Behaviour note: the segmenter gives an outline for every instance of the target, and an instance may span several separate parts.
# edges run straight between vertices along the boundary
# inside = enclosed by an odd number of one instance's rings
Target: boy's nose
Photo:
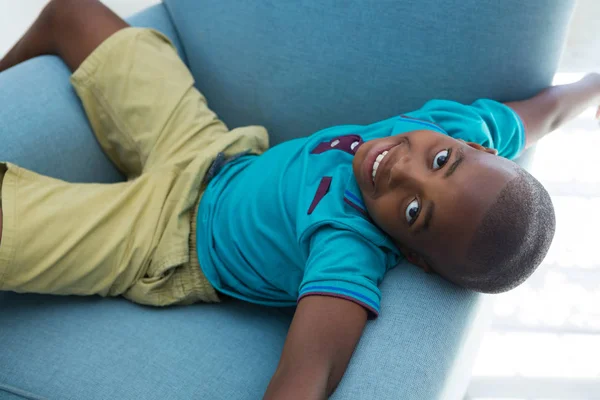
[[[423,178],[416,167],[414,167],[410,154],[405,154],[392,165],[390,171],[390,188],[403,187],[411,187],[419,184]]]

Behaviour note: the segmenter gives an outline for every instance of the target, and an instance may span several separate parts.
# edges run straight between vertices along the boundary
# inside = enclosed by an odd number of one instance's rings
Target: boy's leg
[[[59,55],[74,73],[71,80],[81,100],[93,130],[101,146],[116,166],[131,179],[151,169],[168,163],[183,166],[191,160],[198,151],[213,144],[220,147],[214,140],[229,130],[207,106],[206,98],[194,87],[194,79],[168,39],[159,33],[145,29],[129,28],[128,24],[96,0],[51,0],[30,29],[0,63],[1,71],[33,57],[45,54]]]
[[[43,55],[59,55],[72,71],[76,70],[79,66],[97,46],[114,33],[119,30],[129,26],[128,24],[97,0],[51,0],[45,7],[33,24],[23,36],[0,61],[0,72],[35,57]],[[2,236],[2,210],[0,201],[0,244]],[[4,171],[0,171],[0,188],[4,175]]]
[[[9,163],[0,163],[0,169],[6,170],[2,184],[3,231],[0,246],[0,291],[70,295],[89,295],[116,296],[127,292],[146,272],[162,235],[165,218],[162,212],[173,187],[173,171],[166,170],[144,175],[133,181],[111,184],[74,184],[37,174]]]
[[[94,132],[101,146],[116,166],[131,179],[154,168],[169,164],[183,168],[202,150],[223,151],[223,143],[233,141],[223,135],[228,129],[209,108],[205,98],[194,86],[194,79],[168,39],[159,33],[145,29],[129,28],[128,24],[97,0],[51,0],[30,29],[0,63],[0,71],[38,55],[51,54],[60,56],[74,73],[71,80],[80,98]],[[254,127],[239,133],[249,144],[242,151],[255,146],[266,149],[267,136],[265,129]],[[233,153],[241,150],[232,148],[225,152]]]
[[[0,248],[0,290],[28,291],[63,294],[89,294],[116,295],[146,272],[150,272],[142,288],[123,293],[133,300],[147,304],[166,304],[173,296],[162,296],[163,288],[150,288],[149,296],[144,294],[147,288],[176,276],[175,265],[189,261],[188,242],[195,243],[190,226],[204,175],[218,153],[234,154],[249,149],[258,153],[267,149],[267,135],[263,127],[239,128],[225,135],[227,128],[208,107],[202,94],[195,89],[193,78],[166,37],[155,31],[135,28],[122,29],[100,19],[115,19],[100,9],[84,17],[86,10],[62,14],[66,7],[105,7],[93,0],[53,0],[39,20],[3,62],[5,68],[33,56],[49,52],[63,56],[72,69],[77,68],[71,80],[82,102],[98,140],[114,163],[131,178],[139,178],[126,183],[99,187],[58,183],[16,167],[8,170],[3,189],[3,233]],[[69,35],[54,35],[55,28],[46,25],[72,26],[76,36],[91,36],[94,40],[80,40],[86,50],[74,53],[57,43],[69,43]],[[89,19],[104,27],[113,26],[99,35],[86,24]],[[43,41],[39,32],[53,33],[47,45],[35,45]],[[139,214],[150,210],[162,213],[159,220],[150,212],[146,217]],[[123,255],[122,251],[131,251],[135,259]],[[146,251],[149,247],[153,251],[149,261]],[[14,189],[27,186],[29,192]]]
[[[115,32],[129,25],[97,0],[51,0],[44,9],[34,23],[25,34],[0,62],[0,72],[29,59],[42,55],[55,55],[60,56],[72,71],[76,70],[79,66],[96,47]]]
[[[64,294],[71,291],[68,287],[75,285],[72,293],[89,294],[97,293],[107,295],[113,290],[123,290],[119,287],[112,287],[110,280],[117,281],[125,280],[131,272],[125,273],[125,265],[120,266],[115,264],[108,272],[99,268],[94,272],[90,270],[86,273],[92,276],[98,274],[95,286],[87,288],[84,279],[86,268],[82,267],[69,276],[68,263],[59,263],[51,268],[43,263],[27,262],[28,266],[20,265],[19,260],[26,259],[30,245],[24,246],[21,240],[48,244],[61,235],[60,222],[53,224],[52,232],[48,235],[38,235],[34,238],[21,238],[19,232],[26,231],[32,227],[21,226],[26,219],[22,214],[38,213],[41,219],[50,222],[47,217],[41,215],[40,210],[64,206],[69,193],[81,194],[93,186],[69,185],[39,175],[32,186],[27,185],[27,189],[38,187],[39,192],[48,191],[47,195],[40,198],[46,200],[35,203],[33,208],[22,212],[21,207],[30,200],[22,197],[19,202],[12,198],[17,190],[15,177],[9,175],[9,187],[2,190],[7,192],[4,203],[0,202],[0,282],[2,290],[28,291]],[[33,24],[24,35],[0,61],[0,72],[40,55],[58,55],[72,71],[76,70],[98,45],[119,30],[128,27],[128,24],[97,0],[50,0]],[[40,247],[41,251],[52,249],[56,251],[70,240],[77,240],[74,235],[46,248]],[[111,192],[118,193],[126,188],[106,185],[106,196]],[[0,189],[3,185],[6,172],[6,164],[1,164],[0,169]],[[36,176],[28,171],[14,167],[18,172],[19,178]],[[61,280],[55,277],[56,285],[42,282],[52,275],[62,276]],[[78,229],[86,229],[80,218],[70,214],[70,218],[78,221]],[[52,197],[60,196],[61,191],[63,201],[52,205]],[[65,253],[63,261],[72,260],[73,253]],[[40,185],[45,179],[52,183],[47,187]],[[88,233],[83,242],[93,240],[93,236]],[[57,220],[67,216],[58,212],[55,216]],[[18,274],[13,276],[7,269],[17,270]],[[92,191],[100,193],[99,186],[94,186]],[[18,228],[12,223],[18,219],[20,223]],[[68,188],[63,192],[60,188],[61,184]],[[108,258],[99,264],[112,261]],[[107,226],[108,220],[99,225]],[[17,255],[17,247],[21,248]],[[79,250],[85,253],[85,248]]]

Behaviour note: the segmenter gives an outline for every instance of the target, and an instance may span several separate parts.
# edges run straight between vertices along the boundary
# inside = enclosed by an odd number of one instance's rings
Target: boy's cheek
[[[378,227],[394,239],[398,234],[398,217],[392,212],[390,212],[388,207],[385,203],[381,204],[377,204],[376,202],[370,206],[366,204],[370,215]]]

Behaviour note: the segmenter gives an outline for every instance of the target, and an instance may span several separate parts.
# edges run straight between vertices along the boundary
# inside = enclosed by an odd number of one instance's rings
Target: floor
[[[540,143],[534,157],[532,173],[542,181],[552,195],[557,215],[557,233],[551,249],[543,265],[526,284],[511,292],[497,296],[494,322],[484,341],[476,363],[466,400],[600,400],[600,252],[596,251],[600,213],[600,178],[596,161],[600,141],[598,123],[593,120],[593,111],[589,110],[580,117]],[[579,0],[555,84],[577,80],[585,72],[600,71],[600,0]],[[34,19],[47,0],[0,0],[0,57],[7,51]],[[123,17],[160,0],[104,0],[106,4]]]

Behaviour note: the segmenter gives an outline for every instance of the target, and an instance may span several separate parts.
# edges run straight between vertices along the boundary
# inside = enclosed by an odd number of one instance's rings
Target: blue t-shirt
[[[370,219],[352,169],[352,161],[357,148],[366,141],[416,130],[429,129],[498,150],[500,156],[514,159],[524,147],[525,135],[521,120],[508,106],[482,98],[471,105],[439,100],[428,101],[420,110],[365,126],[351,125],[337,126],[320,131],[308,137],[293,140],[277,145],[261,155],[246,155],[226,165],[209,184],[202,198],[197,215],[197,245],[199,262],[206,277],[217,290],[236,298],[255,303],[274,306],[294,306],[301,297],[309,295],[324,295],[345,298],[364,306],[373,318],[379,314],[381,294],[378,287],[386,272],[403,258],[390,239]]]

